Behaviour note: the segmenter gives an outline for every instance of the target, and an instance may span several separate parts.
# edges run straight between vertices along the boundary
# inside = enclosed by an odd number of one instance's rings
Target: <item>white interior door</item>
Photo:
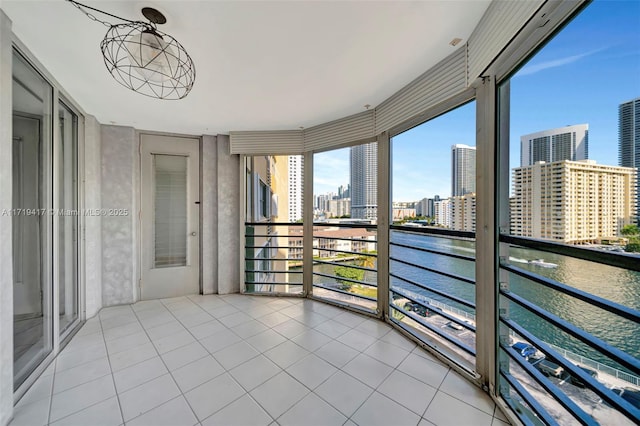
[[[192,138],[152,135],[144,135],[140,136],[141,154],[141,299],[152,299],[172,297],[199,293],[199,140]]]

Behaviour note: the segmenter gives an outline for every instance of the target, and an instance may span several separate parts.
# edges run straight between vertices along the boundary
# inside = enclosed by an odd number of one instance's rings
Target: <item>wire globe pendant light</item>
[[[91,19],[110,27],[100,45],[107,70],[118,83],[138,93],[155,98],[173,100],[185,98],[192,88],[195,80],[195,67],[191,58],[181,44],[173,37],[157,29],[157,24],[164,24],[167,20],[160,12],[151,8],[144,8],[142,12],[149,22],[127,20],[79,3],[72,0],[68,0]],[[126,22],[114,24],[99,20],[83,8],[93,10]]]

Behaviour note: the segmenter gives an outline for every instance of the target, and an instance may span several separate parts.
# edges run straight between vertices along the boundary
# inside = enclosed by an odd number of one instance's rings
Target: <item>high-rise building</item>
[[[476,193],[470,193],[462,196],[454,197],[451,198],[451,221],[450,228],[455,230],[464,231],[475,232],[476,228]]]
[[[300,155],[294,155],[292,156],[288,156],[288,186],[289,190],[288,197],[288,203],[289,221],[293,222],[303,218],[303,185],[304,163],[304,156]]]
[[[520,167],[532,165],[539,161],[550,162],[560,161],[564,160],[577,161],[588,159],[588,124],[579,124],[546,130],[522,136],[521,137],[521,156]]]
[[[636,172],[633,168],[599,165],[594,160],[570,161],[566,160],[552,163],[539,162],[530,166],[521,167],[513,169],[513,182],[514,196],[511,202],[511,234],[516,235],[558,241],[571,244],[592,243],[604,238],[618,237],[623,226],[631,223],[635,216],[636,194],[635,186]]]
[[[619,150],[618,154],[620,166],[628,167],[632,167],[636,169],[636,191],[640,190],[640,98],[637,98],[619,105],[619,125],[618,129],[619,145]],[[636,205],[637,223],[640,223],[640,197],[637,198]]]
[[[434,210],[435,224],[438,225],[449,228],[451,225],[451,199],[443,199],[445,200],[435,201],[434,204]]]
[[[452,145],[452,187],[451,196],[461,196],[466,194],[475,192],[476,188],[475,184],[476,170],[476,147],[460,144]]]
[[[350,148],[350,167],[351,171],[350,175],[351,209],[351,217],[361,219],[377,219],[377,142],[367,144],[363,144]]]

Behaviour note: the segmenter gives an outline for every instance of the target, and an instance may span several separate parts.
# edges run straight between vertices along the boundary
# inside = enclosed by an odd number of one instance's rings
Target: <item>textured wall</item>
[[[201,229],[202,271],[202,288],[204,294],[208,294],[217,293],[218,289],[217,272],[218,274],[217,259],[218,254],[217,239],[217,166],[217,148],[215,136],[204,135],[202,138],[202,149],[201,158],[202,164],[201,209],[202,225]]]
[[[139,160],[135,129],[128,127],[102,125],[101,133],[101,209],[128,209],[129,216],[113,216],[103,215],[101,219],[102,231],[102,301],[104,306],[135,302],[137,262],[137,241],[135,220],[137,171]]]
[[[0,215],[0,365],[0,425],[6,425],[12,417],[13,411],[13,279],[12,256],[12,220],[10,216]],[[11,208],[12,202],[12,65],[11,22],[5,14],[0,9],[0,94],[0,159],[0,209]]]
[[[218,294],[236,293],[240,291],[239,259],[240,244],[239,240],[240,230],[239,226],[241,219],[239,205],[240,188],[239,175],[239,156],[230,154],[229,136],[223,135],[217,135],[217,173],[218,183],[217,187],[218,235]]]
[[[85,309],[87,319],[92,317],[102,308],[102,288],[101,284],[102,270],[102,220],[101,216],[84,216],[85,226],[85,246],[84,250],[85,264],[85,298],[86,302]],[[84,160],[84,209],[101,209],[101,125],[93,116],[87,115],[85,119]]]

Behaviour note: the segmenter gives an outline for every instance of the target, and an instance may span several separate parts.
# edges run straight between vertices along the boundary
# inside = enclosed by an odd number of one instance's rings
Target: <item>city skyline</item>
[[[635,36],[640,5],[636,2],[624,2],[613,5],[608,2],[595,2],[511,78],[510,169],[520,165],[520,136],[568,125],[585,123],[589,125],[589,158],[596,160],[599,164],[618,165],[618,106],[640,96],[640,63],[637,59],[640,48],[640,40]],[[392,138],[393,201],[415,201],[437,195],[448,198],[451,185],[450,146],[456,144],[475,146],[475,101]],[[334,192],[337,187],[349,181],[349,167],[348,148],[317,154],[314,169],[314,193]],[[583,37],[585,33],[598,34],[598,40]],[[605,33],[597,32],[600,27],[611,28]],[[601,77],[600,83],[593,80],[594,74]]]

